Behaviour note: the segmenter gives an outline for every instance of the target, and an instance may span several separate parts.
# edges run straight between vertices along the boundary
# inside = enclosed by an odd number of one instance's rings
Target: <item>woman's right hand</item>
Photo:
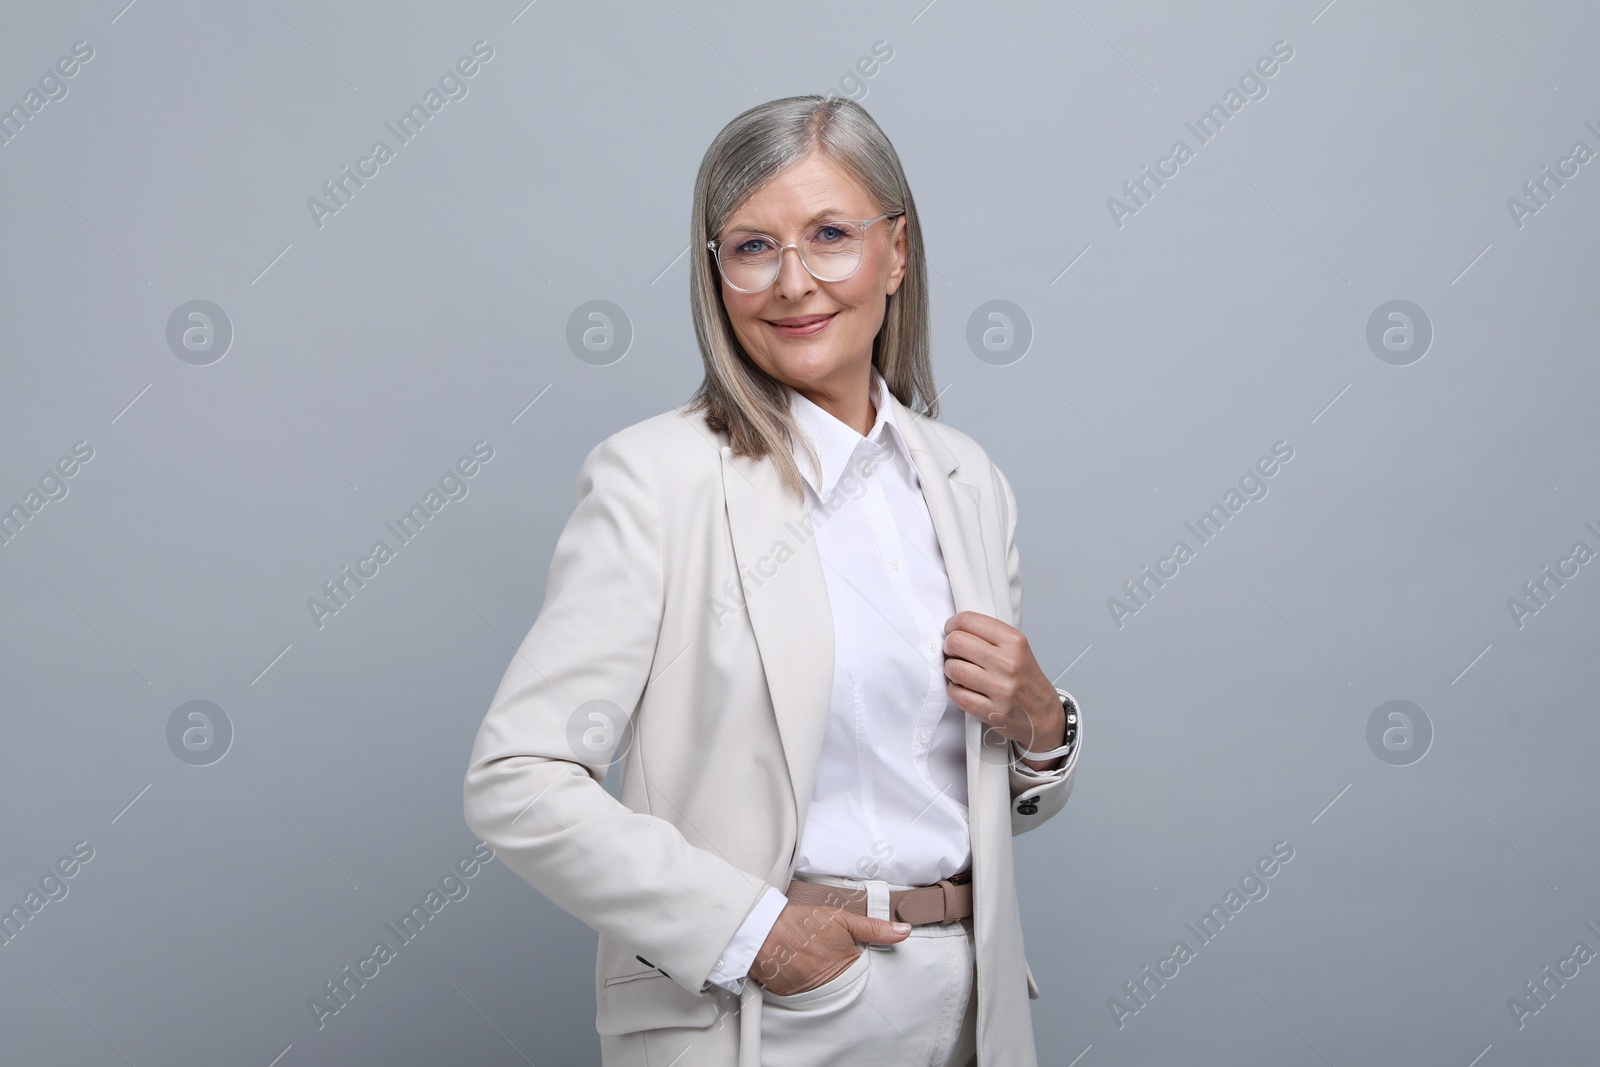
[[[891,944],[904,940],[910,933],[910,924],[866,917],[833,906],[786,904],[752,963],[748,976],[775,995],[785,996],[808,991],[836,977],[851,966],[863,951],[856,942]]]

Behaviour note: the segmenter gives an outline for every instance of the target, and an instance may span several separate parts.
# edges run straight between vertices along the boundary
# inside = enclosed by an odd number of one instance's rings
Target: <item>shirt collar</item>
[[[909,461],[910,452],[898,425],[891,396],[876,366],[870,368],[870,386],[876,410],[875,421],[865,436],[792,388],[789,388],[790,410],[797,424],[814,446],[821,465],[821,482],[805,458],[804,452],[797,441],[793,451],[803,476],[819,498],[825,498],[843,474],[852,457],[863,442],[872,441],[881,449],[898,446]]]

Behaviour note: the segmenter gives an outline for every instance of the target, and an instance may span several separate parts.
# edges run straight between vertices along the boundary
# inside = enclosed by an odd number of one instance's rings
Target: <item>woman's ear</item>
[[[893,295],[902,284],[906,271],[908,256],[908,240],[906,234],[906,215],[902,214],[894,218],[891,242],[891,265],[885,291],[887,295]]]

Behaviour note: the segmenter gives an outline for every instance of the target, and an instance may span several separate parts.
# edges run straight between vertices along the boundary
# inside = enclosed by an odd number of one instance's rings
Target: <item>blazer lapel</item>
[[[956,611],[971,610],[993,615],[995,610],[995,593],[989,579],[988,557],[995,547],[985,544],[980,513],[980,489],[968,478],[976,472],[960,471],[958,459],[939,437],[927,416],[914,414],[890,394],[898,426],[910,446],[924,497],[933,523],[950,582]]]
[[[1009,592],[1002,612],[992,580],[991,558],[1005,547],[986,543],[980,511],[981,494],[976,479],[988,473],[961,469],[954,453],[946,446],[927,417],[915,414],[891,397],[899,427],[911,447],[923,493],[941,549],[957,613],[969,610],[1009,621]],[[975,870],[979,867],[983,821],[978,817],[985,786],[980,774],[984,765],[1005,767],[1010,757],[1008,742],[998,734],[988,730],[975,716],[965,716],[966,733],[968,802]]]
[[[723,482],[727,516],[744,603],[757,644],[779,732],[794,803],[796,847],[805,820],[828,715],[832,687],[834,644],[832,616],[820,557],[805,504],[783,484],[774,464],[734,455],[726,445],[722,451]],[[784,862],[791,871],[794,852]]]

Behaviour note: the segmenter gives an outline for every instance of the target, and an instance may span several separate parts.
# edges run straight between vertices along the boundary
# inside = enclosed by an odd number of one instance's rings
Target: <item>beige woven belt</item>
[[[973,916],[971,874],[969,869],[932,885],[903,890],[892,890],[889,894],[890,918],[915,925],[950,921]],[[792,880],[784,893],[790,902],[807,905],[837,907],[863,916],[867,915],[867,892],[863,889],[853,889],[796,879]]]

